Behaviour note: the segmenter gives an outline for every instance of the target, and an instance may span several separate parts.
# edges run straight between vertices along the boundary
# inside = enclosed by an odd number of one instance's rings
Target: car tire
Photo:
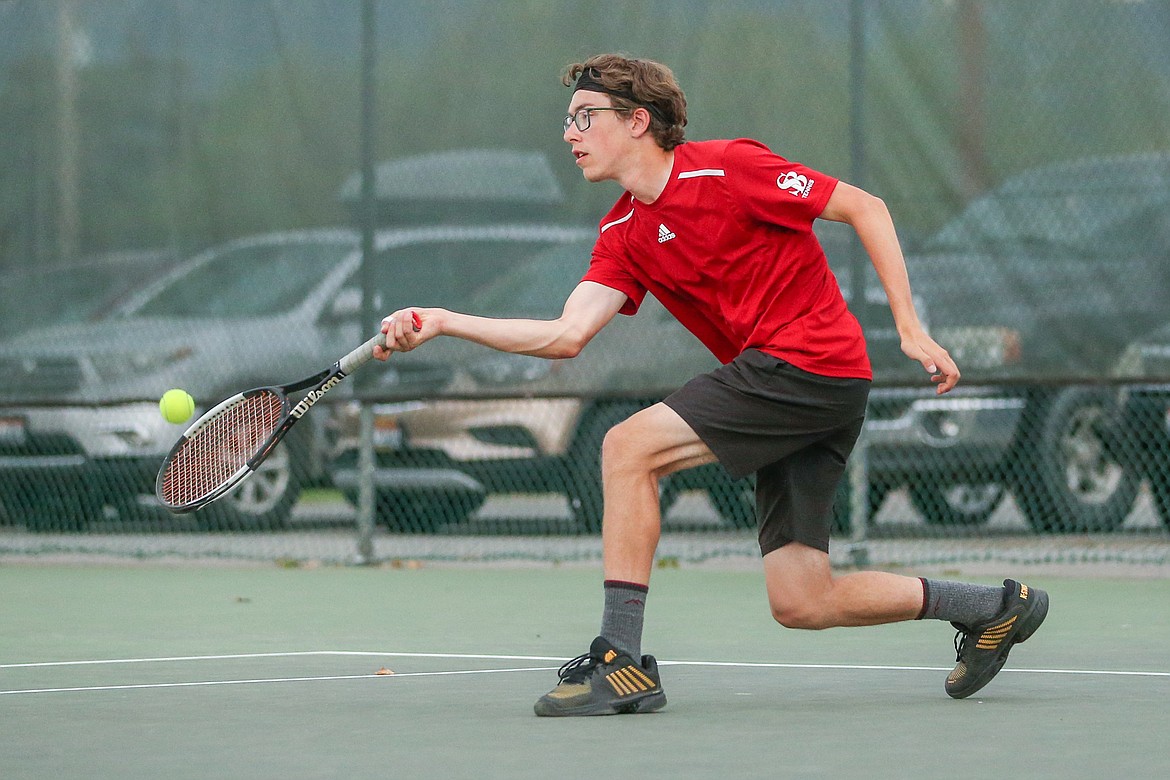
[[[938,526],[978,526],[986,523],[1002,502],[1007,491],[1003,485],[995,482],[977,483],[951,482],[953,483],[924,484],[916,483],[909,486],[909,493],[911,502],[927,524]]]
[[[1107,428],[1116,419],[1114,399],[1110,391],[1092,388],[1072,388],[1061,392],[1045,407],[1043,420],[1033,435],[1034,444],[1026,449],[1014,468],[1014,492],[1029,525],[1038,532],[1109,532],[1121,526],[1134,506],[1140,484],[1139,474],[1128,458],[1116,452],[1111,443],[1117,440]]]

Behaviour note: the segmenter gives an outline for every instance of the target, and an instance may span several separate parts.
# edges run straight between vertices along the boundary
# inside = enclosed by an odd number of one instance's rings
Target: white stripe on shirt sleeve
[[[627,221],[633,216],[635,210],[631,209],[631,211],[626,215],[618,219],[605,224],[601,226],[600,231],[602,233],[609,229],[609,228]]]

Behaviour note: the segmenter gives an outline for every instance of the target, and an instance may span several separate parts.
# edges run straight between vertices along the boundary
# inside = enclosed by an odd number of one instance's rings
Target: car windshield
[[[258,244],[228,249],[175,278],[139,306],[133,308],[132,314],[145,317],[226,318],[269,316],[290,310],[303,301],[309,293],[332,270],[357,248],[352,242],[313,241]]]

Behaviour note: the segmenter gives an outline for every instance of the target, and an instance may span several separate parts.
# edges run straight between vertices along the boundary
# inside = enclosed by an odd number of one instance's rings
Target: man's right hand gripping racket
[[[184,432],[165,459],[156,479],[156,495],[164,506],[174,514],[194,511],[221,497],[257,470],[262,463],[296,422],[331,389],[372,358],[375,346],[386,346],[386,335],[380,333],[318,374],[287,385],[254,388],[230,397],[205,413]],[[294,404],[288,395],[307,389],[305,395]],[[416,332],[422,325],[417,313],[411,313]]]

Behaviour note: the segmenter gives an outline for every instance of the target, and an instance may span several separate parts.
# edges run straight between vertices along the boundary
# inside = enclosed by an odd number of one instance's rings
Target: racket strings
[[[233,480],[277,429],[283,417],[283,396],[270,390],[264,390],[226,407],[189,436],[180,446],[167,466],[161,482],[161,499],[170,506],[183,506],[208,496]]]

